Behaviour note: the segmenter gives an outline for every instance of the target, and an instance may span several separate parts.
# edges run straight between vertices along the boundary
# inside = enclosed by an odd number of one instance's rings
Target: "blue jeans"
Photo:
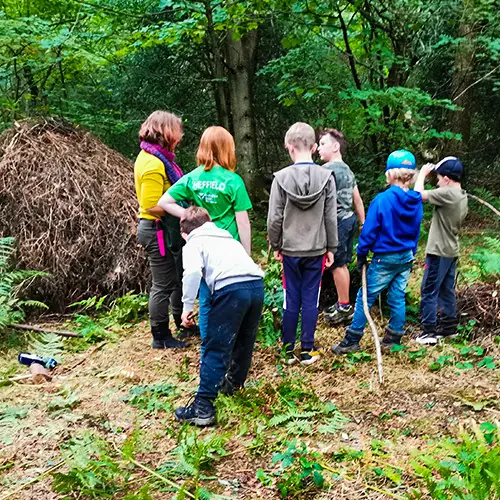
[[[201,398],[213,401],[217,396],[221,384],[225,375],[233,386],[237,388],[244,385],[251,363],[253,350],[262,312],[264,296],[264,286],[262,278],[228,285],[213,293],[210,309],[208,313],[207,332],[204,342],[205,346],[200,369],[200,383],[197,396]]]
[[[389,329],[398,334],[403,335],[406,311],[405,300],[405,291],[411,270],[414,257],[412,251],[408,251],[374,255],[367,272],[367,297],[368,307],[372,306],[378,296],[384,289],[388,289],[387,301],[390,308],[390,316]],[[357,295],[353,320],[348,329],[347,335],[349,340],[359,342],[364,332],[367,320],[363,310],[362,288],[360,288]]]
[[[198,324],[200,331],[201,342],[200,349],[200,356],[202,359],[205,348],[205,340],[207,332],[208,326],[208,316],[210,311],[212,295],[208,286],[204,278],[200,281],[199,296],[199,313]]]
[[[300,311],[302,315],[302,323],[301,342],[302,350],[311,350],[314,345],[314,337],[318,316],[318,304],[325,259],[323,255],[312,257],[294,257],[283,255],[284,295],[282,330],[282,343],[292,350],[295,344]]]
[[[431,326],[435,326],[437,321],[437,312],[439,311],[442,319],[455,320],[457,316],[456,309],[456,299],[454,287],[456,270],[457,258],[450,258],[427,254],[426,258],[424,272],[421,289],[421,320],[423,325]]]

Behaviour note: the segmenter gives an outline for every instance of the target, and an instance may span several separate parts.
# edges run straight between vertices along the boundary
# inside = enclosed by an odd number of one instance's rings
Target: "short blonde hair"
[[[311,150],[316,142],[316,135],[314,130],[309,124],[301,122],[297,122],[289,128],[285,136],[285,145],[289,144],[293,146],[297,149],[302,151],[307,150]]]
[[[419,172],[414,169],[402,168],[393,168],[386,171],[386,178],[388,183],[391,184],[395,182],[400,182],[404,184],[413,185],[415,182]]]

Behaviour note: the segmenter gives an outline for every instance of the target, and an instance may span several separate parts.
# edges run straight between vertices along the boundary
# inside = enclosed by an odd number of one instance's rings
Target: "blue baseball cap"
[[[416,169],[416,160],[414,155],[410,152],[406,150],[398,150],[391,153],[387,158],[386,167],[385,171],[396,168],[406,168],[414,170]]]
[[[455,181],[460,181],[463,174],[463,167],[459,159],[455,157],[447,157],[442,160],[438,164],[435,169],[435,172],[443,176],[449,177],[451,179]]]

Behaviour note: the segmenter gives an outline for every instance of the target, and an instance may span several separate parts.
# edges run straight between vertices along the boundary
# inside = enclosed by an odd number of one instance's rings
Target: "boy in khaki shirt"
[[[419,343],[425,345],[435,345],[443,338],[456,336],[456,328],[458,323],[456,309],[456,299],[454,287],[457,261],[459,253],[458,232],[467,213],[467,194],[461,187],[460,181],[463,174],[463,167],[459,159],[455,157],[446,157],[436,165],[428,164],[422,167],[414,189],[422,193],[422,201],[427,201],[435,206],[426,249],[426,257],[421,292],[421,320],[424,331],[415,339]],[[429,192],[424,189],[425,178],[433,171],[437,172],[438,188]]]

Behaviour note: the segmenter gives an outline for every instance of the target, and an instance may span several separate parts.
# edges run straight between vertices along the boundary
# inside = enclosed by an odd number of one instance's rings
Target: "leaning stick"
[[[500,211],[494,207],[494,206],[478,197],[469,193],[466,194],[471,198],[475,200],[492,210],[496,215],[500,217]]]
[[[367,296],[367,287],[366,270],[367,266],[363,264],[362,273],[362,291],[363,307],[364,313],[368,321],[371,328],[376,350],[377,362],[378,369],[379,379],[380,384],[383,384],[383,372],[382,357],[380,343],[376,327],[371,317],[368,305]]]
[[[64,330],[55,330],[43,328],[25,324],[12,324],[8,326],[14,329],[32,331],[37,332],[48,333],[52,333],[57,334],[64,337],[78,337],[82,336],[78,333]]]
[[[40,474],[29,482],[23,484],[9,493],[1,497],[0,500],[6,500],[12,497],[17,494],[28,486],[34,483],[39,481],[54,471],[62,466],[65,462],[64,459],[51,468]]]

